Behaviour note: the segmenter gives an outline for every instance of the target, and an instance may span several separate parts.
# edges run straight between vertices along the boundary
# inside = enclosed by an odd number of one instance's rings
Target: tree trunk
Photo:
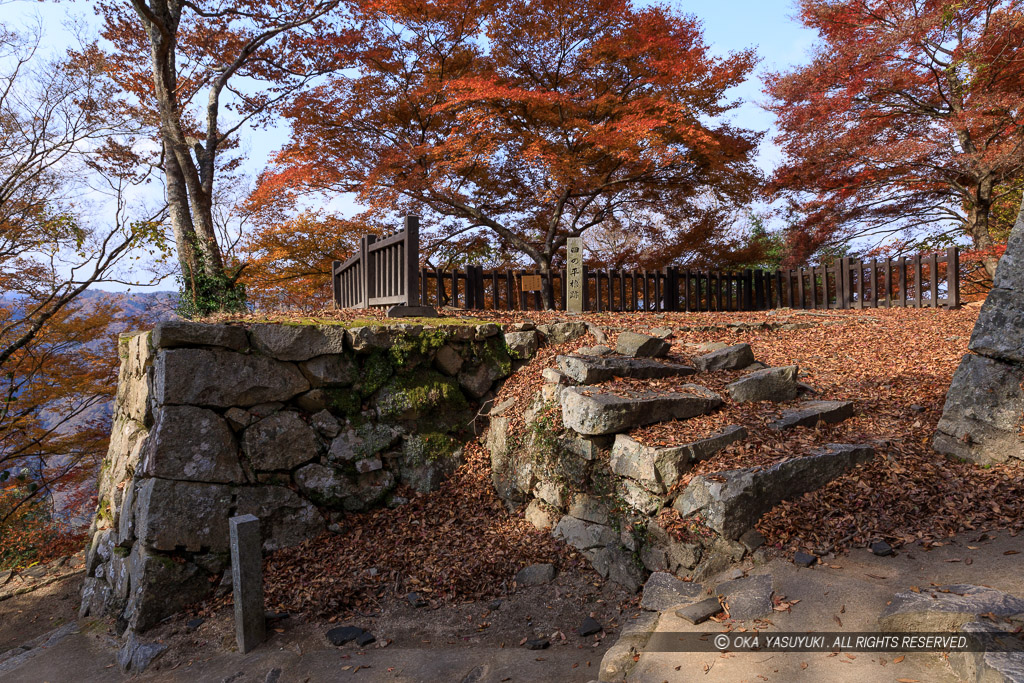
[[[542,254],[540,258],[536,259],[536,263],[543,279],[542,294],[543,303],[545,310],[554,310],[554,291],[551,265],[552,257],[548,254]]]
[[[971,238],[974,248],[987,253],[982,258],[982,263],[990,280],[994,280],[998,259],[992,252],[995,246],[990,230],[991,199],[992,185],[991,181],[985,180],[980,183],[975,201],[968,215],[967,231]]]

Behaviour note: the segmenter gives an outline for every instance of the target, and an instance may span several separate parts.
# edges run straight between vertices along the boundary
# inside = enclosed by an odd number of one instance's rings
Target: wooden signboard
[[[570,313],[583,313],[583,265],[582,261],[583,251],[582,238],[576,237],[567,238],[567,299],[566,310]]]
[[[541,291],[543,287],[542,275],[522,275],[522,291],[527,292]]]

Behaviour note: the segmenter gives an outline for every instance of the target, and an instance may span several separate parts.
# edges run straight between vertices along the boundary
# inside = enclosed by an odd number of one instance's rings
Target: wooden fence
[[[667,268],[657,271],[584,269],[583,306],[588,311],[747,311],[786,307],[801,309],[854,309],[884,307],[960,307],[958,249],[950,248],[945,253],[881,260],[837,259],[833,264],[778,271],[748,270],[737,272]],[[567,280],[564,268],[547,275],[535,270],[486,271],[475,265],[452,271],[418,268],[419,218],[409,216],[402,231],[378,240],[374,235],[362,238],[358,252],[344,263],[335,260],[333,270],[334,299],[338,308],[402,305],[426,305],[499,310],[543,310],[543,291],[524,288],[524,277],[528,284],[540,278],[541,288],[551,285],[555,309],[565,310]]]
[[[584,268],[584,309],[596,311],[748,311],[787,307],[801,309],[853,309],[887,307],[959,307],[959,256],[953,247],[943,254],[865,261],[839,258],[830,266],[818,266],[778,271],[746,270],[742,272],[702,271],[669,267],[659,271],[595,270]],[[419,275],[421,301],[427,305],[460,307],[468,309],[537,310],[543,309],[543,293],[523,289],[523,277],[540,276],[545,288],[549,278],[536,270],[487,271],[473,265],[453,272],[422,268]],[[551,273],[555,309],[565,310],[567,276],[564,269]]]
[[[359,250],[345,262],[333,261],[332,277],[335,305],[339,308],[366,308],[376,306],[408,305],[414,306],[419,304],[418,266],[419,262],[419,218],[414,216],[405,217],[403,230],[379,239],[372,234],[361,238]]]

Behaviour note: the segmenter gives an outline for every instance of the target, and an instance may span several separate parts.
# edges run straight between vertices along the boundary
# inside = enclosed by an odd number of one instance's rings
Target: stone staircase
[[[769,368],[756,362],[749,344],[715,345],[688,365],[664,359],[671,345],[657,337],[623,332],[614,354],[605,346],[556,357],[557,368],[544,369],[545,386],[526,415],[527,429],[518,437],[510,436],[511,416],[493,413],[488,441],[495,487],[509,503],[527,504],[527,518],[537,526],[553,528],[553,534],[581,551],[604,577],[637,590],[649,572],[668,572],[700,582],[755,551],[764,540],[752,528],[761,516],[781,500],[816,489],[874,456],[871,445],[827,444],[805,456],[789,459],[769,467],[737,469],[693,476],[692,468],[749,436],[745,425],[726,425],[711,434],[689,442],[655,447],[640,443],[628,434],[635,428],[672,420],[686,420],[716,412],[728,402],[790,401],[803,392],[796,366]],[[840,422],[854,415],[852,402],[808,400],[783,413],[769,428],[778,431]],[[726,387],[728,399],[700,384],[702,373],[726,370],[745,372]],[[672,509],[685,528],[664,524],[660,513]],[[563,429],[555,428],[559,413]]]

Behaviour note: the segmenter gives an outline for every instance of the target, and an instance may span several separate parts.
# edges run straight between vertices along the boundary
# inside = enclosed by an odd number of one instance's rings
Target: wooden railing
[[[419,219],[415,215],[404,218],[404,230],[379,239],[373,235],[364,236],[360,241],[359,251],[344,262],[334,261],[332,271],[334,298],[336,308],[365,308],[377,306],[407,305],[414,306],[419,304],[418,264],[419,260]]]

